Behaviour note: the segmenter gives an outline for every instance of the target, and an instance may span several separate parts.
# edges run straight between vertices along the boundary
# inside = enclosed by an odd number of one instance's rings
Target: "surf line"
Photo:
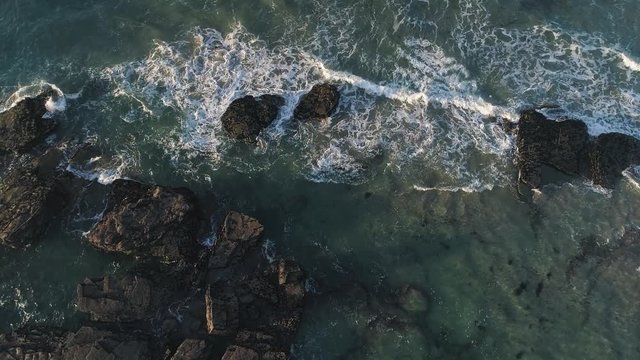
[[[322,77],[328,80],[346,83],[362,89],[371,94],[413,105],[423,104],[436,103],[445,108],[452,107],[460,108],[481,114],[486,117],[500,117],[513,122],[517,121],[518,116],[516,112],[504,107],[494,105],[477,96],[430,96],[423,92],[413,92],[397,87],[381,85],[356,75],[346,72],[333,70],[326,68],[322,62],[316,60],[316,65],[320,70]]]

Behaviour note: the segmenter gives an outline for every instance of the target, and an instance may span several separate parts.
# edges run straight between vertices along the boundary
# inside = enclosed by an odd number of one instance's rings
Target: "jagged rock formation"
[[[234,100],[229,106],[223,115],[221,119],[223,127],[230,137],[249,144],[254,144],[257,142],[256,138],[262,130],[269,126],[277,117],[280,107],[285,104],[282,97],[274,95],[263,95],[258,97],[248,96]]]
[[[336,86],[328,83],[314,85],[310,92],[302,96],[302,97],[294,111],[294,118],[298,120],[318,120],[326,118],[332,115],[335,111],[339,103],[340,97],[340,92]]]
[[[539,112],[530,110],[522,112],[518,127],[518,133],[517,137],[519,180],[535,189],[544,182],[543,175],[543,167],[548,166],[568,175],[585,177],[593,180],[595,184],[610,188],[615,186],[622,176],[622,171],[632,165],[640,164],[640,140],[627,135],[616,133],[607,133],[594,138],[589,136],[586,125],[578,120],[551,121]]]
[[[198,205],[194,195],[189,190],[147,185],[128,180],[116,180],[111,186],[107,207],[102,218],[88,234],[87,239],[93,246],[108,252],[116,252],[143,258],[152,257],[163,261],[170,262],[193,259],[200,249],[197,239],[201,218]]]

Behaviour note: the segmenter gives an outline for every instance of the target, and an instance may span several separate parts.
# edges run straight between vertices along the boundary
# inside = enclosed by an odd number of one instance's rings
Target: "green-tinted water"
[[[624,231],[638,226],[639,189],[628,177],[613,191],[604,191],[579,180],[559,186],[547,186],[529,202],[517,193],[513,138],[498,125],[503,119],[515,121],[519,107],[552,102],[588,123],[591,132],[620,131],[639,136],[640,76],[639,4],[635,1],[406,1],[195,1],[28,1],[0,3],[0,98],[7,99],[21,87],[46,82],[57,85],[68,97],[60,135],[93,142],[114,158],[100,174],[103,183],[120,176],[196,190],[215,220],[228,209],[236,209],[260,218],[275,253],[295,258],[308,270],[314,292],[292,354],[298,359],[639,359],[637,320],[640,258],[631,248],[602,260],[587,256],[585,262],[575,261],[587,236],[615,244]],[[101,209],[103,189],[95,185],[38,245],[23,251],[3,251],[0,256],[0,330],[5,331],[28,324],[74,325],[77,320],[72,304],[75,285],[85,277],[126,269],[129,261],[98,253],[82,241]],[[268,93],[285,95],[288,106],[275,124],[264,133],[258,150],[248,149],[226,139],[218,119],[230,101],[241,95]],[[300,125],[290,122],[291,109],[302,93],[321,80],[340,83],[343,96],[338,113],[326,125]],[[398,305],[394,293],[410,284],[428,296],[427,311],[407,311]]]

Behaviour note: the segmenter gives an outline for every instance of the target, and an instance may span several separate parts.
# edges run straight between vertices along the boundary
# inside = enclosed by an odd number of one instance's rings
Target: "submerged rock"
[[[117,252],[144,258],[151,257],[170,262],[193,259],[200,247],[197,240],[201,217],[195,196],[187,189],[147,185],[128,180],[116,180],[113,184],[107,200],[107,207],[102,218],[89,233],[87,237],[91,245],[108,252]]]
[[[336,86],[328,83],[314,85],[310,92],[302,96],[302,97],[294,111],[294,118],[300,120],[314,120],[327,118],[333,114],[339,104],[340,96],[340,92]]]
[[[397,300],[400,307],[404,310],[410,313],[420,312],[424,312],[428,310],[428,301],[426,296],[420,290],[415,288],[411,286],[405,286],[397,292]]]
[[[519,180],[535,189],[543,183],[543,167],[548,166],[568,175],[575,176],[583,176],[593,180],[595,184],[607,187],[613,187],[622,176],[622,171],[632,165],[640,163],[640,140],[627,135],[616,133],[603,134],[595,138],[589,136],[586,125],[578,120],[551,121],[542,114],[532,110],[522,112],[518,127],[518,133],[517,137]]]
[[[282,97],[274,95],[263,95],[258,97],[247,96],[233,101],[222,116],[221,120],[224,129],[231,137],[249,144],[254,144],[257,142],[256,138],[262,130],[269,126],[277,117],[280,107],[285,104]]]
[[[0,138],[0,152],[22,152],[27,150],[32,146],[43,140],[47,134],[51,132],[56,126],[56,122],[52,119],[48,119],[42,118],[47,112],[45,104],[52,94],[48,92],[36,97],[23,99],[14,106],[0,114],[0,132],[2,135]]]
[[[53,151],[36,159],[30,160],[18,161],[14,168],[8,171],[0,181],[0,244],[14,248],[19,248],[27,246],[38,240],[45,230],[50,222],[66,204],[68,195],[60,181],[60,175],[55,170],[57,154]]]

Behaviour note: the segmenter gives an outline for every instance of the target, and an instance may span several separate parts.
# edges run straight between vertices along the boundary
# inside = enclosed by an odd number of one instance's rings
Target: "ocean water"
[[[633,168],[615,189],[605,190],[580,179],[544,187],[530,198],[518,194],[514,135],[503,130],[501,123],[517,121],[519,109],[543,105],[560,106],[549,117],[572,116],[586,121],[591,134],[616,131],[640,137],[640,2],[633,0],[535,0],[155,0],[79,1],[7,0],[0,3],[0,109],[46,86],[55,86],[63,96],[49,107],[61,118],[60,136],[94,144],[105,153],[98,169],[68,168],[79,176],[96,180],[38,244],[25,250],[0,252],[0,332],[35,324],[74,326],[79,320],[72,303],[76,284],[86,277],[127,270],[131,260],[98,253],[82,239],[102,211],[103,185],[121,177],[193,189],[210,208],[213,235],[218,219],[230,208],[258,217],[266,226],[269,251],[299,261],[308,272],[311,297],[291,356],[300,359],[639,359],[640,257],[636,248],[618,250],[621,235],[640,226],[640,188]],[[276,122],[261,134],[258,148],[250,149],[227,139],[219,118],[234,98],[265,93],[282,95],[287,101]],[[328,81],[339,85],[342,97],[337,114],[322,124],[299,124],[290,120],[297,99],[315,84]],[[398,305],[397,293],[407,285],[420,290],[428,301],[427,309],[406,309]],[[590,254],[586,239],[616,250],[603,257]]]

